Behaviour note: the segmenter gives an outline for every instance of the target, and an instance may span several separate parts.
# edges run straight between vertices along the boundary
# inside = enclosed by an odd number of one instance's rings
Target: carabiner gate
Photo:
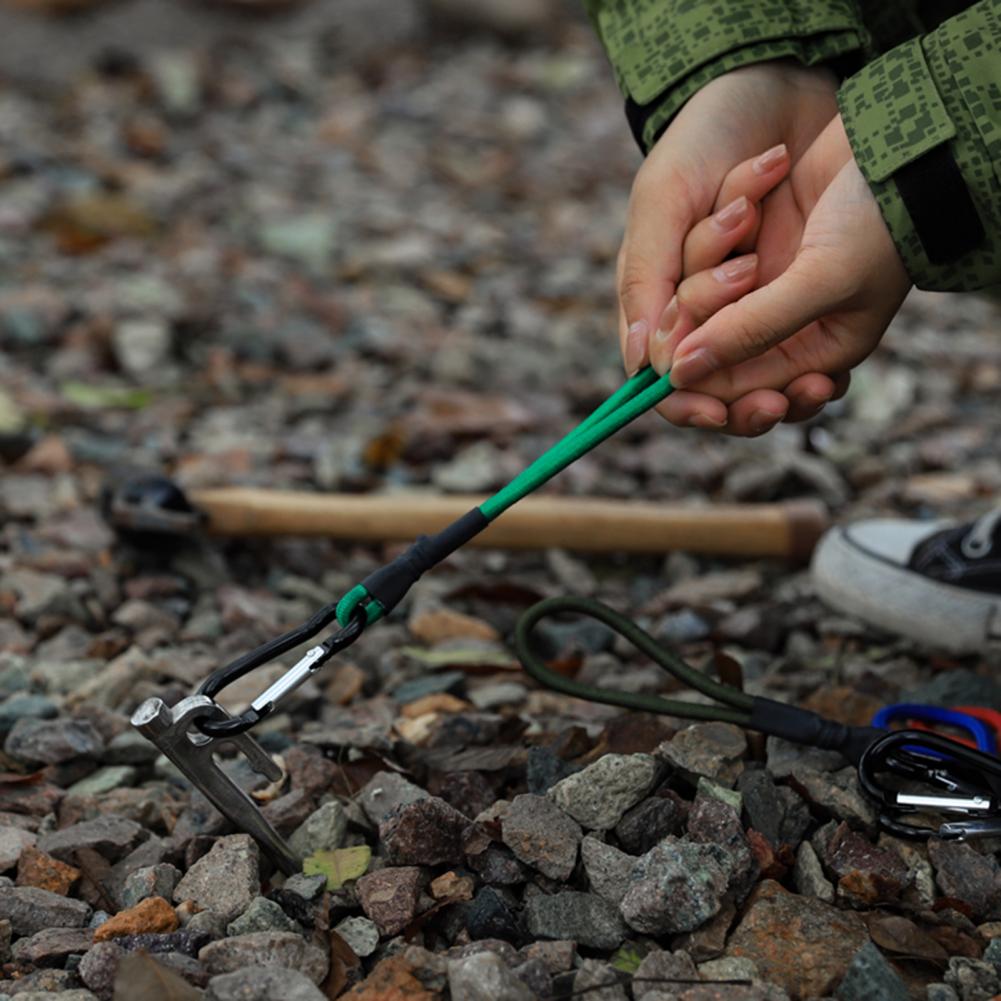
[[[274,712],[280,702],[301,685],[332,657],[354,643],[364,631],[366,621],[363,613],[353,617],[348,624],[317,645],[312,647],[284,674],[253,700],[247,710],[239,716],[227,719],[207,718],[196,720],[195,725],[203,734],[213,737],[233,736],[245,732]],[[213,699],[230,684],[248,672],[268,662],[270,649],[293,634],[299,638],[296,644],[310,637],[301,635],[304,627],[300,628],[216,671],[199,687],[198,694]]]
[[[956,741],[932,732],[917,730],[892,731],[873,742],[863,754],[857,769],[863,792],[881,809],[880,825],[897,836],[913,839],[936,837],[957,840],[1001,834],[1001,758],[963,745]],[[950,820],[937,827],[911,825],[903,822],[899,817],[926,812],[954,815],[969,819]],[[887,785],[881,776],[892,775],[904,780],[921,782],[936,788],[934,792],[916,792]]]

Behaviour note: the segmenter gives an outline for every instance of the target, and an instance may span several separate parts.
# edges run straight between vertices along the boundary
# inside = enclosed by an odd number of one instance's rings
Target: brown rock
[[[292,789],[301,789],[311,796],[317,796],[328,789],[337,776],[338,768],[336,763],[326,758],[320,749],[306,745],[295,745],[284,752],[283,758]]]
[[[421,869],[417,867],[391,867],[370,873],[358,879],[356,887],[360,903],[367,916],[376,924],[383,935],[392,936],[402,930],[415,916],[424,877]]]
[[[301,789],[294,789],[262,806],[262,812],[272,825],[283,835],[288,835],[304,823],[315,810],[316,802]]]
[[[150,897],[131,908],[120,912],[98,927],[94,933],[94,941],[99,942],[126,935],[149,933],[168,933],[178,930],[179,920],[172,906],[162,897]]]
[[[51,783],[43,782],[33,782],[31,783],[20,783],[0,784],[0,810],[9,811],[16,814],[42,817],[55,811],[59,803],[65,795],[65,790]]]
[[[379,826],[379,839],[384,844],[390,861],[399,865],[428,865],[455,863],[463,861],[464,836],[471,825],[469,819],[439,797],[428,797],[400,808],[384,820]]]
[[[325,689],[325,696],[329,702],[339,705],[347,705],[361,692],[366,678],[365,672],[355,664],[348,662],[343,662],[337,667]]]
[[[401,707],[400,712],[402,716],[408,719],[416,719],[425,715],[439,713],[454,713],[466,711],[472,708],[470,703],[448,693],[431,693]]]
[[[883,707],[884,702],[876,697],[858,691],[850,686],[824,686],[815,692],[803,703],[803,707],[825,717],[850,726],[868,726],[876,712]]]
[[[431,896],[436,900],[447,900],[451,902],[469,901],[473,898],[475,887],[475,879],[470,876],[461,876],[453,871],[449,871],[433,880],[430,885]]]
[[[793,999],[828,995],[843,978],[855,954],[869,938],[861,917],[853,912],[843,912],[815,898],[807,898],[787,892],[776,882],[768,880],[761,883],[752,896],[749,908],[731,938],[726,952],[727,956],[744,956],[754,961],[762,978],[783,987]]]
[[[80,876],[80,870],[61,861],[32,846],[23,851],[19,860],[16,881],[17,886],[31,886],[47,890],[65,896]]]
[[[551,878],[561,880],[568,879],[575,866],[583,833],[580,826],[546,797],[523,793],[513,800],[502,822],[502,839],[518,859]]]
[[[896,901],[909,882],[909,870],[899,856],[890,849],[876,847],[842,821],[824,847],[823,860],[831,872],[838,877],[838,891],[850,904],[866,906]]]
[[[721,956],[724,950],[728,933],[736,915],[736,906],[730,901],[724,901],[721,911],[701,927],[691,932],[673,939],[674,947],[688,953],[695,962],[701,962]]]
[[[351,1001],[436,1001],[440,997],[440,993],[428,991],[414,975],[412,968],[403,955],[395,955],[381,961],[364,981],[342,996]]]
[[[973,919],[979,920],[1001,917],[1001,866],[993,855],[983,854],[967,843],[930,839],[928,845],[929,858],[934,867],[936,882],[944,895],[962,902]]]
[[[520,949],[520,954],[527,960],[537,959],[541,961],[550,974],[554,975],[572,970],[577,954],[577,944],[571,940],[535,941]]]
[[[415,637],[426,643],[435,643],[450,639],[461,638],[471,638],[494,641],[499,639],[499,635],[494,627],[480,619],[444,608],[435,608],[419,612],[409,618],[408,627]]]

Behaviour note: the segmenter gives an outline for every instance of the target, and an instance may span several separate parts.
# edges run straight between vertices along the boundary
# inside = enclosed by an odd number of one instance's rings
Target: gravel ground
[[[538,690],[519,670],[509,643],[516,616],[537,598],[570,590],[622,608],[700,667],[737,663],[746,688],[861,724],[892,699],[1001,704],[994,657],[959,662],[913,648],[830,613],[813,596],[805,571],[775,562],[728,562],[692,554],[587,558],[564,552],[462,552],[415,587],[408,602],[254,731],[288,772],[284,785],[267,785],[235,758],[225,764],[319,874],[284,878],[128,726],[131,710],[152,694],[174,703],[215,667],[303,619],[356,583],[397,550],[302,540],[205,542],[150,552],[119,543],[100,517],[101,486],[128,468],[165,471],[187,488],[236,484],[356,492],[419,488],[468,493],[496,489],[619,384],[612,271],[630,180],[638,162],[605,61],[579,15],[502,25],[440,3],[383,5],[385,46],[346,44],[372,34],[361,5],[337,7],[338,31],[305,30],[337,5],[279,18],[216,22],[198,46],[163,29],[170,43],[81,24],[74,58],[44,60],[73,44],[66,25],[15,18],[24,44],[0,89],[0,958],[0,997],[86,999],[523,999],[577,995],[599,999],[988,999],[1001,992],[1001,882],[995,844],[905,843],[883,835],[844,760],[719,725],[620,712]],[[548,489],[555,494],[699,502],[821,498],[840,519],[875,513],[968,517],[989,507],[1001,484],[998,311],[987,299],[915,294],[847,397],[814,422],[748,441],[671,430],[651,416],[576,465]],[[649,693],[670,690],[666,677],[598,628],[541,627],[552,656],[581,679]],[[226,701],[239,709],[276,675],[269,668],[234,686]]]

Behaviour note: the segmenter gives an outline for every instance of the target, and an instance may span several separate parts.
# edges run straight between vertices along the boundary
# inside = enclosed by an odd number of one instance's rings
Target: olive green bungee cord
[[[693,667],[659,643],[636,623],[600,602],[575,596],[564,596],[544,600],[531,607],[517,622],[514,637],[516,652],[527,673],[543,686],[574,697],[636,710],[698,720],[724,721],[743,726],[751,725],[754,698],[725,683],[715,681]],[[651,695],[618,691],[585,684],[569,678],[550,668],[533,648],[531,641],[532,630],[542,618],[564,613],[584,615],[602,622],[633,645],[671,675],[696,690],[721,702],[724,706],[706,705]]]

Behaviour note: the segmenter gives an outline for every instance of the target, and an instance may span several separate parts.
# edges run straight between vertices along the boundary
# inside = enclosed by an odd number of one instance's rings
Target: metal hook
[[[137,708],[132,717],[132,724],[164,754],[206,797],[235,826],[249,834],[264,848],[287,876],[301,871],[301,862],[287,843],[268,821],[257,805],[219,766],[213,755],[223,744],[230,743],[245,755],[253,769],[274,783],[283,776],[282,770],[248,733],[240,732],[217,738],[198,732],[194,725],[212,720],[229,720],[228,712],[205,695],[194,695],[183,700],[171,709],[158,697],[149,698]]]

